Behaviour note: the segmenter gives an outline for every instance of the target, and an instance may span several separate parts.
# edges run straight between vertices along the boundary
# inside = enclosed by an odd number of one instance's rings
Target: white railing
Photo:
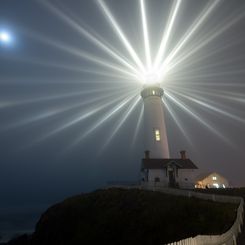
[[[237,210],[237,216],[235,221],[231,228],[226,232],[220,235],[198,235],[194,237],[187,238],[176,242],[165,244],[166,245],[237,245],[236,239],[238,235],[241,231],[241,228],[243,224],[244,206],[244,202],[243,198],[239,197],[231,196],[219,195],[202,193],[193,191],[169,188],[157,186],[151,186],[147,185],[145,186],[141,185],[137,186],[126,186],[116,185],[111,187],[117,187],[127,189],[135,189],[135,188],[154,191],[162,192],[168,194],[175,195],[179,196],[194,197],[206,200],[210,200],[218,202],[229,203],[239,203],[239,206]]]
[[[146,188],[142,187],[142,189],[146,189],[156,191],[162,192],[168,194],[190,197],[194,197],[207,200],[211,200],[219,202],[228,203],[239,203],[239,206],[237,210],[237,216],[235,221],[231,228],[226,232],[220,235],[199,235],[185,239],[176,242],[165,244],[168,245],[237,245],[236,240],[238,235],[241,231],[241,227],[243,223],[244,206],[244,202],[243,198],[239,197],[228,196],[211,194],[200,193],[192,191],[167,188],[156,187],[152,188]]]

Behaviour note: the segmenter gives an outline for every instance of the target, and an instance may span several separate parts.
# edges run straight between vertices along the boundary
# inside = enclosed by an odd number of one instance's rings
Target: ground
[[[157,192],[134,189],[127,190],[123,189],[113,188],[111,189],[94,191],[94,192],[80,195],[69,198],[64,201],[49,208],[41,217],[36,227],[36,231],[30,239],[22,237],[22,243],[11,243],[15,245],[24,244],[23,239],[27,240],[27,244],[44,245],[55,244],[63,245],[88,244],[94,244],[101,243],[109,245],[132,245],[130,244],[153,245],[164,244],[170,242],[201,234],[220,234],[229,229],[235,220],[237,205],[231,204],[224,204],[193,198],[172,196]]]

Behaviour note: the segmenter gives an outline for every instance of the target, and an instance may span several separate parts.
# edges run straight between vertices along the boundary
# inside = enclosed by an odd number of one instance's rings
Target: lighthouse
[[[164,92],[159,83],[146,83],[141,91],[141,95],[144,105],[144,130],[145,138],[144,142],[145,152],[145,156],[142,160],[141,171],[141,183],[143,187],[149,188],[162,187],[187,188],[193,189],[195,184],[195,178],[198,167],[186,156],[186,152],[182,150],[180,158],[170,158],[167,134],[164,111],[164,104],[162,99]]]
[[[145,136],[144,142],[145,150],[151,153],[150,154],[151,158],[160,159],[169,159],[169,149],[165,122],[164,109],[164,105],[162,99],[164,92],[160,85],[161,84],[145,84],[143,90],[142,89],[141,94],[144,104],[144,138]]]

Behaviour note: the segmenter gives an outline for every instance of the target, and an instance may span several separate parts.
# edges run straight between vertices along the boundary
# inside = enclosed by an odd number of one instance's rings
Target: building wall
[[[171,167],[174,171],[175,176],[175,180],[179,187],[182,188],[186,188],[190,189],[194,188],[195,184],[195,173],[196,173],[195,169],[178,169],[178,171],[175,167]],[[166,176],[166,170],[165,168],[163,169],[149,169],[147,174],[147,172],[145,172],[144,180],[151,186],[159,186],[168,187],[169,183],[169,177],[168,173]],[[148,175],[148,180],[146,176],[146,175]]]
[[[179,169],[178,172],[178,176],[177,180],[179,184],[180,187],[183,188],[194,188],[195,186],[195,179],[197,170],[195,169]]]
[[[150,169],[148,173],[148,181],[151,182],[156,182],[155,179],[158,178],[159,178],[159,182],[164,182],[168,184],[168,177],[166,175],[166,170],[164,169]]]
[[[144,98],[144,120],[145,146],[145,150],[149,150],[151,158],[161,158],[159,159],[169,158],[169,149],[166,129],[164,115],[163,107],[163,103],[160,97],[158,96],[150,96],[146,98]],[[155,130],[159,130],[160,132],[160,141],[157,141],[155,135]]]

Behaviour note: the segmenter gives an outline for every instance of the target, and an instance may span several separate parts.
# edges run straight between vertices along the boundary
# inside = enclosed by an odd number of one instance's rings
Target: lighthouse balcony
[[[153,96],[162,97],[164,93],[163,89],[157,86],[148,86],[150,87],[146,87],[141,91],[141,95],[143,99],[148,98],[146,97]]]

